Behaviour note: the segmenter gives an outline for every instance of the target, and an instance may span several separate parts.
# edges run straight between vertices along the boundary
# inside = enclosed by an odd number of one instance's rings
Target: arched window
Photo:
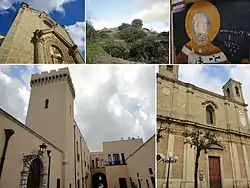
[[[239,90],[237,86],[235,87],[236,95],[239,96],[240,96]]]
[[[227,96],[230,97],[230,91],[228,87],[227,90]]]
[[[58,47],[52,45],[50,48],[50,53],[52,60],[53,63],[55,64],[59,64],[63,63],[63,57],[61,51]]]
[[[45,102],[45,109],[47,109],[49,104],[49,99],[46,99]]]
[[[40,188],[41,180],[42,168],[41,170],[42,164],[39,158],[37,158],[33,160],[31,164],[29,169],[29,173],[27,181],[27,188]]]
[[[209,124],[214,124],[214,111],[213,107],[209,105],[209,106],[206,107],[206,123]]]

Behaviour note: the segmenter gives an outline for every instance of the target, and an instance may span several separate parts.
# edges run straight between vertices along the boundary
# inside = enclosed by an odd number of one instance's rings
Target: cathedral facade
[[[25,188],[47,188],[51,187],[60,188],[105,188],[109,187],[124,188],[134,188],[136,183],[140,188],[146,186],[149,188],[154,188],[155,166],[155,142],[154,135],[145,143],[139,138],[132,138],[122,140],[105,142],[103,144],[103,151],[97,152],[91,152],[74,117],[74,105],[75,91],[68,68],[64,68],[57,71],[44,72],[33,74],[30,82],[31,90],[27,114],[25,123],[21,122],[4,110],[0,108],[0,154],[1,158],[0,165],[0,187],[12,188],[16,187]]]
[[[216,188],[220,187],[231,188],[242,188],[249,187],[250,183],[250,168],[249,164],[250,156],[250,127],[247,109],[245,102],[241,83],[231,79],[222,87],[224,95],[220,95],[198,87],[192,84],[183,82],[178,79],[178,66],[166,65],[161,65],[157,77],[157,128],[164,130],[161,134],[162,138],[157,142],[157,152],[161,155],[168,156],[169,151],[179,158],[176,163],[171,164],[169,176],[170,187],[175,188],[194,188],[194,180],[195,160],[196,150],[184,142],[183,131],[190,129],[198,129],[205,132],[212,131],[219,134],[218,139],[222,146],[213,148],[206,153],[202,151],[199,161],[198,174],[199,172],[198,185],[203,188]],[[158,162],[158,170],[157,174],[158,178],[158,187],[165,187],[168,171],[168,164],[164,163]]]
[[[56,22],[47,14],[34,9],[30,8],[28,4],[23,3],[20,7],[8,32],[6,36],[0,36],[0,61],[3,65],[4,63],[13,64],[42,64],[46,63],[53,64],[59,64],[66,63],[64,64],[84,63],[84,58],[67,31],[64,26],[62,26]]]

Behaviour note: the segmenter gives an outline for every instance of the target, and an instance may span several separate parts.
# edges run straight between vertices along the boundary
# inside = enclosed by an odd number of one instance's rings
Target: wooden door
[[[218,157],[209,157],[209,174],[210,188],[219,188],[223,187],[221,185],[221,177],[220,162],[220,158]]]

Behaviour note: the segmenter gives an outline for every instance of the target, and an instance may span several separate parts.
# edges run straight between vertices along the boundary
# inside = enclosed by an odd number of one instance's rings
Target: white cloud
[[[122,24],[120,23],[116,23],[111,21],[97,20],[98,19],[91,21],[94,23],[92,23],[95,29],[100,30],[106,28],[113,28],[118,26]]]
[[[143,21],[143,27],[159,32],[165,31],[169,31],[169,27],[170,11],[169,1],[163,0],[126,0],[128,1],[123,0],[124,3],[128,3],[133,4],[135,10],[134,13],[130,14],[127,13],[128,10],[125,10],[121,7],[117,7],[117,9],[120,9],[120,14],[116,16],[115,14],[112,19],[106,19],[103,17],[96,17],[96,15],[100,15],[99,13],[95,13],[95,10],[91,10],[90,8],[87,9],[87,17],[92,21],[95,28],[97,29],[110,28],[117,27],[123,23],[131,23],[133,19],[142,19]],[[106,6],[102,8],[107,10],[104,10],[108,12],[110,11],[110,14],[112,14],[112,10],[108,10],[109,6]],[[91,0],[88,0],[87,3],[88,7],[91,7]]]
[[[117,66],[107,65],[104,66],[96,65],[85,66],[73,65],[69,67],[73,83],[76,91],[75,106],[75,118],[81,130],[88,145],[91,150],[100,150],[103,141],[116,140],[122,138],[139,136],[146,140],[155,133],[155,79],[154,66],[132,65]],[[29,69],[22,72],[22,80],[8,76],[11,69],[15,66],[6,66],[0,69],[0,107],[4,109],[10,114],[24,122],[27,109],[29,94],[29,82],[31,74],[35,70],[34,66],[29,66]],[[47,71],[53,69],[59,69],[67,65],[41,65],[35,68],[43,71]]]
[[[66,26],[66,29],[69,33],[73,40],[76,44],[80,50],[80,51],[84,51],[85,49],[85,22],[77,22],[73,25]]]
[[[218,77],[213,77],[208,73],[204,73],[204,71],[202,71],[205,66],[210,66],[208,65],[182,65],[184,66],[180,66],[180,80],[193,84],[197,86],[216,93],[223,95],[223,92],[222,87],[225,83]],[[229,74],[227,80],[231,78],[242,83],[243,94],[245,99],[245,103],[250,104],[250,88],[248,87],[250,84],[250,67],[247,65],[241,65],[235,66],[225,65],[224,68],[228,70]],[[249,112],[249,118],[250,116],[250,110]],[[222,65],[217,65],[220,66],[224,66]]]
[[[64,13],[64,10],[63,5],[67,3],[69,3],[74,1],[76,0],[24,0],[23,2],[25,2],[29,4],[32,8],[47,12],[49,13],[50,12],[54,10],[57,11]],[[14,3],[21,2],[20,0],[0,0],[0,11],[3,11],[12,8],[13,4]]]
[[[169,18],[170,14],[170,12],[169,1],[148,1],[151,2],[147,5],[151,5],[151,6],[144,8],[138,12],[134,15],[133,14],[133,18],[137,18],[141,19],[146,22],[154,21],[158,21],[167,22]],[[148,2],[141,1],[139,2],[144,4],[143,5]]]

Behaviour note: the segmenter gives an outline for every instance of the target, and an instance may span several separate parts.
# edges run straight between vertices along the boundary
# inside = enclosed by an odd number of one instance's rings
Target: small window
[[[227,88],[227,96],[230,97],[230,90],[231,89]]]
[[[125,158],[124,153],[121,153],[122,163],[122,164],[126,164],[126,162]]]
[[[155,186],[155,178],[153,177],[151,177],[151,181],[154,188]]]
[[[79,162],[80,161],[80,157],[79,150],[78,142],[76,142],[77,147],[76,145],[77,149],[77,161]]]
[[[115,166],[116,165],[120,165],[121,163],[121,161],[119,153],[115,153],[117,154],[113,154],[113,158]]]
[[[239,90],[237,86],[235,87],[236,95],[239,96],[240,96]]]
[[[99,158],[96,158],[96,168],[100,168]]]
[[[153,171],[152,168],[149,168],[149,171],[150,175],[153,175]]]
[[[139,188],[141,188],[141,181],[142,180],[138,179]]]
[[[49,104],[49,99],[46,99],[45,102],[45,109],[47,109]]]
[[[108,159],[109,165],[112,165],[113,163],[113,159],[111,154],[108,154]]]
[[[44,20],[43,23],[50,28],[53,28],[52,24],[50,23],[46,20]]]
[[[94,160],[92,160],[92,168],[95,168],[94,164]]]
[[[214,110],[210,105],[206,107],[206,123],[209,124],[214,124]]]
[[[77,188],[80,188],[80,180],[78,178],[77,183]]]
[[[60,178],[58,178],[57,181],[57,186],[55,187],[60,188]]]
[[[150,188],[148,180],[146,179],[147,188]]]
[[[102,158],[101,161],[101,168],[104,168],[104,162]]]
[[[168,70],[172,71],[173,69],[173,65],[167,65],[167,70]]]

